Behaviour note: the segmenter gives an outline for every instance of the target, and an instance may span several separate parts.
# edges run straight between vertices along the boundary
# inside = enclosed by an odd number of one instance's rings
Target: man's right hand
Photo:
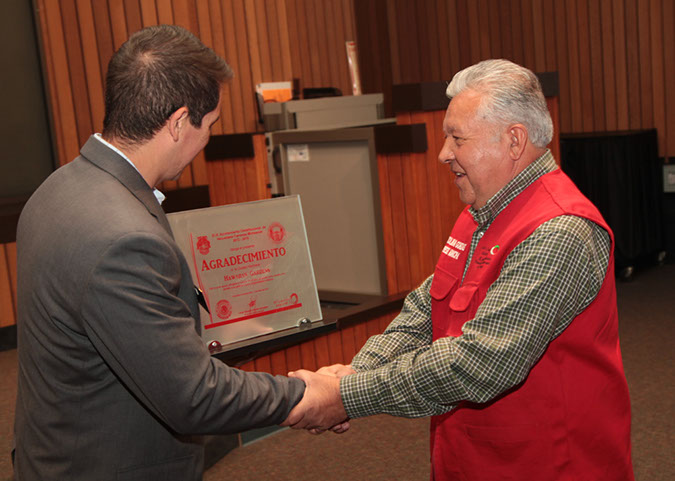
[[[302,399],[291,411],[281,426],[289,426],[295,429],[307,429],[316,434],[332,428],[338,433],[344,432],[349,426],[346,412],[342,403],[339,387],[339,378],[334,375],[326,375],[303,370],[288,373],[290,377],[302,379],[306,385],[305,393]]]

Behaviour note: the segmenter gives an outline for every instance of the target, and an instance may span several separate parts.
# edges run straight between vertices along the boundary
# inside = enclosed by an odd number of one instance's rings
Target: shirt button
[[[478,234],[478,238],[482,238],[484,234],[484,232],[479,232]]]

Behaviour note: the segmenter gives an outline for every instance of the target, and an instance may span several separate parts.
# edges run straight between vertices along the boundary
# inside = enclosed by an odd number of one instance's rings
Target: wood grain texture
[[[663,26],[664,20],[662,16],[661,5],[661,0],[650,0],[649,4],[650,14],[650,23],[649,27],[650,37],[650,46],[653,50],[653,55],[651,55],[651,63],[652,69],[650,75],[650,80],[652,84],[652,103],[654,107],[654,125],[659,126],[666,125],[665,102],[663,101],[666,97],[665,95],[664,58],[663,54],[664,48],[664,43]],[[658,136],[659,152],[666,152],[666,132],[662,129],[658,129]]]
[[[675,50],[675,29],[673,26],[675,23],[675,3],[671,0],[663,0],[663,8],[661,17],[663,20],[663,50],[664,72],[664,85],[669,87],[665,89],[665,109],[667,117],[666,121],[665,136],[667,143],[665,151],[668,157],[675,157],[675,90],[672,86],[675,78],[675,56],[673,53]],[[656,125],[657,129],[661,129],[661,125]]]
[[[562,132],[598,131],[654,127],[658,130],[659,156],[675,157],[675,89],[669,88],[675,75],[675,3],[671,0],[445,0],[113,0],[36,0],[36,22],[40,31],[55,150],[60,166],[74,159],[86,138],[102,126],[103,77],[111,54],[132,33],[143,27],[169,21],[186,27],[231,64],[237,77],[224,89],[220,120],[212,130],[217,134],[260,132],[253,92],[255,83],[298,79],[301,87],[332,86],[352,94],[344,47],[347,40],[357,41],[364,92],[384,92],[387,97],[396,83],[448,80],[460,69],[484,58],[509,58],[537,71],[558,71],[560,80],[560,97],[547,103]],[[398,123],[426,123],[429,149],[426,154],[392,154],[378,158],[387,276],[390,293],[412,289],[429,273],[456,217],[463,210],[451,178],[436,158],[442,138],[438,136],[443,111],[400,115]],[[213,206],[270,197],[264,136],[254,135],[255,157],[206,162],[201,154],[178,181],[161,186],[166,189],[208,184]],[[358,326],[344,344],[339,334],[319,338],[273,361],[278,372],[300,363],[311,368],[335,362],[348,362],[345,356],[359,347],[365,332]],[[16,245],[0,245],[0,323],[15,323]],[[365,325],[366,337],[384,328],[393,315]],[[267,356],[248,364],[250,368],[272,372],[272,358]]]
[[[425,124],[428,148],[426,153],[378,154],[378,162],[383,230],[384,235],[386,276],[390,294],[407,291],[416,287],[433,272],[438,257],[456,219],[465,207],[459,198],[459,193],[448,166],[440,163],[437,156],[443,145],[442,123],[446,111],[439,110],[427,112],[398,112],[397,124]],[[557,97],[549,97],[547,102],[554,124],[554,138],[549,146],[555,156],[559,157],[559,105]]]
[[[356,40],[361,60],[362,85],[367,92],[390,92],[394,83],[447,80],[458,70],[483,58],[502,57],[518,61],[536,71],[558,71],[561,79],[560,105],[561,127],[566,133],[656,127],[659,133],[659,156],[675,156],[675,118],[671,107],[675,94],[664,87],[675,69],[673,2],[669,0],[559,0],[470,1],[466,0],[375,0],[367,2],[348,0],[62,0],[37,0],[37,13],[45,57],[45,72],[53,118],[54,138],[60,165],[74,159],[82,142],[102,124],[103,79],[109,58],[130,33],[141,27],[168,21],[187,27],[232,64],[236,76],[224,92],[222,133],[260,131],[253,92],[256,82],[298,79],[301,87],[335,86],[345,94],[352,93],[345,53],[345,40]],[[169,189],[204,183],[204,169],[189,168],[179,181],[162,186]]]
[[[391,74],[386,76],[387,70],[369,64],[362,70],[365,93],[387,91],[388,84],[447,81],[460,69],[485,58],[508,58],[537,72],[558,71],[560,80],[559,108],[561,131],[568,133],[657,128],[659,135],[659,156],[675,157],[675,93],[665,87],[675,74],[675,3],[671,0],[515,0],[419,0],[415,2],[389,0],[356,3],[359,40],[362,57],[371,62],[388,63]],[[370,33],[381,27],[385,20],[388,27],[388,41],[373,42]],[[386,78],[370,78],[378,72]]]
[[[10,288],[11,296],[13,300],[15,308],[15,313],[16,315],[17,295],[17,245],[15,241],[11,243],[5,244],[6,257],[9,268],[10,277],[9,275]]]
[[[297,344],[257,358],[253,360],[244,362],[236,367],[246,371],[257,371],[285,375],[289,372],[301,369],[314,371],[321,367],[333,364],[349,364],[354,356],[371,336],[382,333],[399,311],[393,310],[342,329],[307,340]]]
[[[122,2],[118,1],[108,2],[109,16],[112,30],[113,50],[117,50],[128,37],[128,28],[130,24],[132,28],[139,25],[140,13],[138,2],[132,2],[126,0]],[[125,10],[129,8],[129,22],[126,21],[127,15]],[[102,77],[105,78],[105,67],[102,70]],[[137,28],[131,31],[137,30]]]
[[[0,327],[4,327],[16,324],[15,320],[16,312],[14,299],[12,295],[13,290],[11,283],[11,269],[6,246],[6,245],[0,245]]]
[[[103,81],[109,60],[115,50],[134,32],[142,27],[162,23],[173,23],[187,28],[229,62],[235,72],[235,78],[225,89],[222,108],[222,133],[249,132],[261,131],[253,89],[257,83],[298,79],[303,87],[337,87],[346,95],[352,94],[344,43],[356,38],[353,6],[350,0],[123,0],[36,0],[36,12],[44,56],[46,83],[49,95],[58,161],[62,165],[72,160],[77,154],[81,145],[90,134],[101,129],[103,118]],[[199,173],[189,167],[177,182],[165,182],[162,187],[169,190],[204,183],[203,167]]]

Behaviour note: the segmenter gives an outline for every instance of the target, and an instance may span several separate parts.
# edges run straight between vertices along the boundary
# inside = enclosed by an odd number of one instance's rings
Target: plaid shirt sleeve
[[[430,276],[416,289],[406,297],[400,314],[392,321],[383,334],[372,336],[354,358],[351,363],[353,369],[357,371],[366,371],[374,369],[394,361],[399,356],[415,350],[429,346],[432,341],[431,306],[430,288],[433,276]]]
[[[499,277],[490,288],[474,319],[464,324],[462,336],[441,338],[432,343],[430,278],[408,296],[401,313],[383,333],[370,339],[351,363],[357,373],[342,378],[340,384],[342,399],[348,415],[353,418],[382,413],[407,417],[418,417],[441,414],[450,410],[460,401],[486,402],[522,381],[553,339],[595,298],[606,274],[610,245],[607,232],[590,221],[572,216],[560,216],[545,223],[508,255]]]

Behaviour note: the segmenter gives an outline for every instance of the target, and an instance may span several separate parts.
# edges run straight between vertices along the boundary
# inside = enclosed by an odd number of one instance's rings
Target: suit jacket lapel
[[[171,236],[173,234],[165,214],[155,196],[152,188],[148,185],[140,174],[133,166],[117,153],[109,148],[92,135],[80,150],[81,155],[91,162],[117,179],[144,205],[151,215],[153,215]]]

